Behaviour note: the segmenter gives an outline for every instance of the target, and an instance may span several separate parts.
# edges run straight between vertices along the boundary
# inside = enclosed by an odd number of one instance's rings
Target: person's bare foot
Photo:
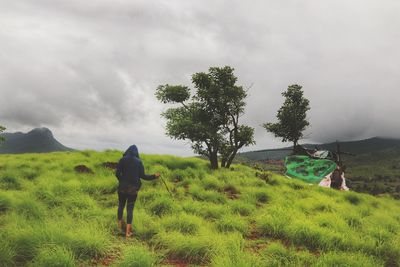
[[[127,224],[126,227],[126,237],[130,237],[133,236],[132,227],[132,225],[131,224]]]

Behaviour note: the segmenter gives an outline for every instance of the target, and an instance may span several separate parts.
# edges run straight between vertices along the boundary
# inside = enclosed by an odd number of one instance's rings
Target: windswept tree
[[[0,125],[0,135],[6,128],[4,126]],[[0,136],[0,144],[4,141],[4,137],[2,136]]]
[[[309,126],[306,116],[307,111],[310,110],[309,104],[309,100],[303,96],[302,86],[295,84],[289,86],[287,90],[281,94],[286,98],[282,106],[278,111],[277,115],[278,123],[266,123],[262,126],[269,132],[273,133],[277,137],[281,137],[283,142],[289,141],[293,143],[293,149],[295,150],[298,144],[298,141],[303,137],[303,133],[307,126]]]
[[[220,68],[218,67],[210,67],[208,73],[202,72],[196,73],[192,75],[192,82],[195,89],[195,93],[192,97],[189,87],[181,85],[159,85],[156,91],[156,98],[163,103],[168,103],[179,104],[180,106],[167,109],[162,115],[167,120],[166,133],[169,137],[179,140],[189,140],[195,153],[205,156],[210,160],[211,168],[216,170],[219,166],[217,157],[221,157],[221,167],[229,168],[239,149],[255,143],[254,138],[254,129],[248,126],[239,124],[239,119],[244,112],[246,93],[242,86],[236,85],[237,77],[233,74],[234,69],[228,66]]]

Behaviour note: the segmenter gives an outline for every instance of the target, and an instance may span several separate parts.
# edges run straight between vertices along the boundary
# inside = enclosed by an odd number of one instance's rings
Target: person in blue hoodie
[[[119,161],[116,171],[116,176],[119,182],[118,189],[118,197],[119,201],[118,210],[118,226],[121,230],[125,230],[126,237],[132,236],[132,229],[133,211],[136,199],[141,186],[141,179],[148,180],[154,180],[160,176],[159,172],[153,175],[146,175],[143,164],[139,156],[138,149],[136,145],[131,145],[126,151],[123,156]],[[122,229],[123,227],[123,211],[126,205],[127,216],[127,220],[126,229]]]

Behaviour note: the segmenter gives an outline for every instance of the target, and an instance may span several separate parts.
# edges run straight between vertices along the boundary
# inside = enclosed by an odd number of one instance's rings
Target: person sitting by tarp
[[[348,191],[349,189],[346,185],[346,183],[344,175],[344,168],[339,167],[341,166],[336,166],[338,167],[330,174],[328,174],[324,179],[323,178],[319,184],[319,186],[333,188],[339,190]]]

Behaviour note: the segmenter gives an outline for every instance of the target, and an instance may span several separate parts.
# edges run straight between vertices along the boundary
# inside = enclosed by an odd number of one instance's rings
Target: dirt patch
[[[251,240],[256,240],[261,238],[262,236],[262,234],[255,229],[251,230],[246,236],[246,239]]]
[[[233,199],[238,199],[240,195],[240,192],[233,186],[230,185],[223,187],[222,190],[218,190],[224,192],[227,196],[228,198]]]
[[[264,243],[259,243],[253,244],[247,247],[245,247],[246,250],[256,254],[260,253],[260,251],[268,247],[268,245],[265,241]]]
[[[112,170],[116,170],[118,165],[118,163],[116,162],[104,162],[100,165],[104,168],[110,169]]]
[[[178,267],[186,267],[190,265],[190,263],[177,259],[170,259],[169,258],[165,259],[162,263],[164,265],[170,265]]]
[[[183,185],[183,187],[186,193],[188,193],[189,189],[189,185],[188,184],[184,184],[186,185]]]
[[[78,165],[74,167],[75,172],[80,173],[86,173],[93,174],[94,172],[88,167],[84,165]]]
[[[121,254],[122,253],[118,250],[113,250],[115,251],[112,251],[103,257],[96,258],[91,260],[92,267],[93,266],[109,266],[113,265],[118,258],[120,258]]]

